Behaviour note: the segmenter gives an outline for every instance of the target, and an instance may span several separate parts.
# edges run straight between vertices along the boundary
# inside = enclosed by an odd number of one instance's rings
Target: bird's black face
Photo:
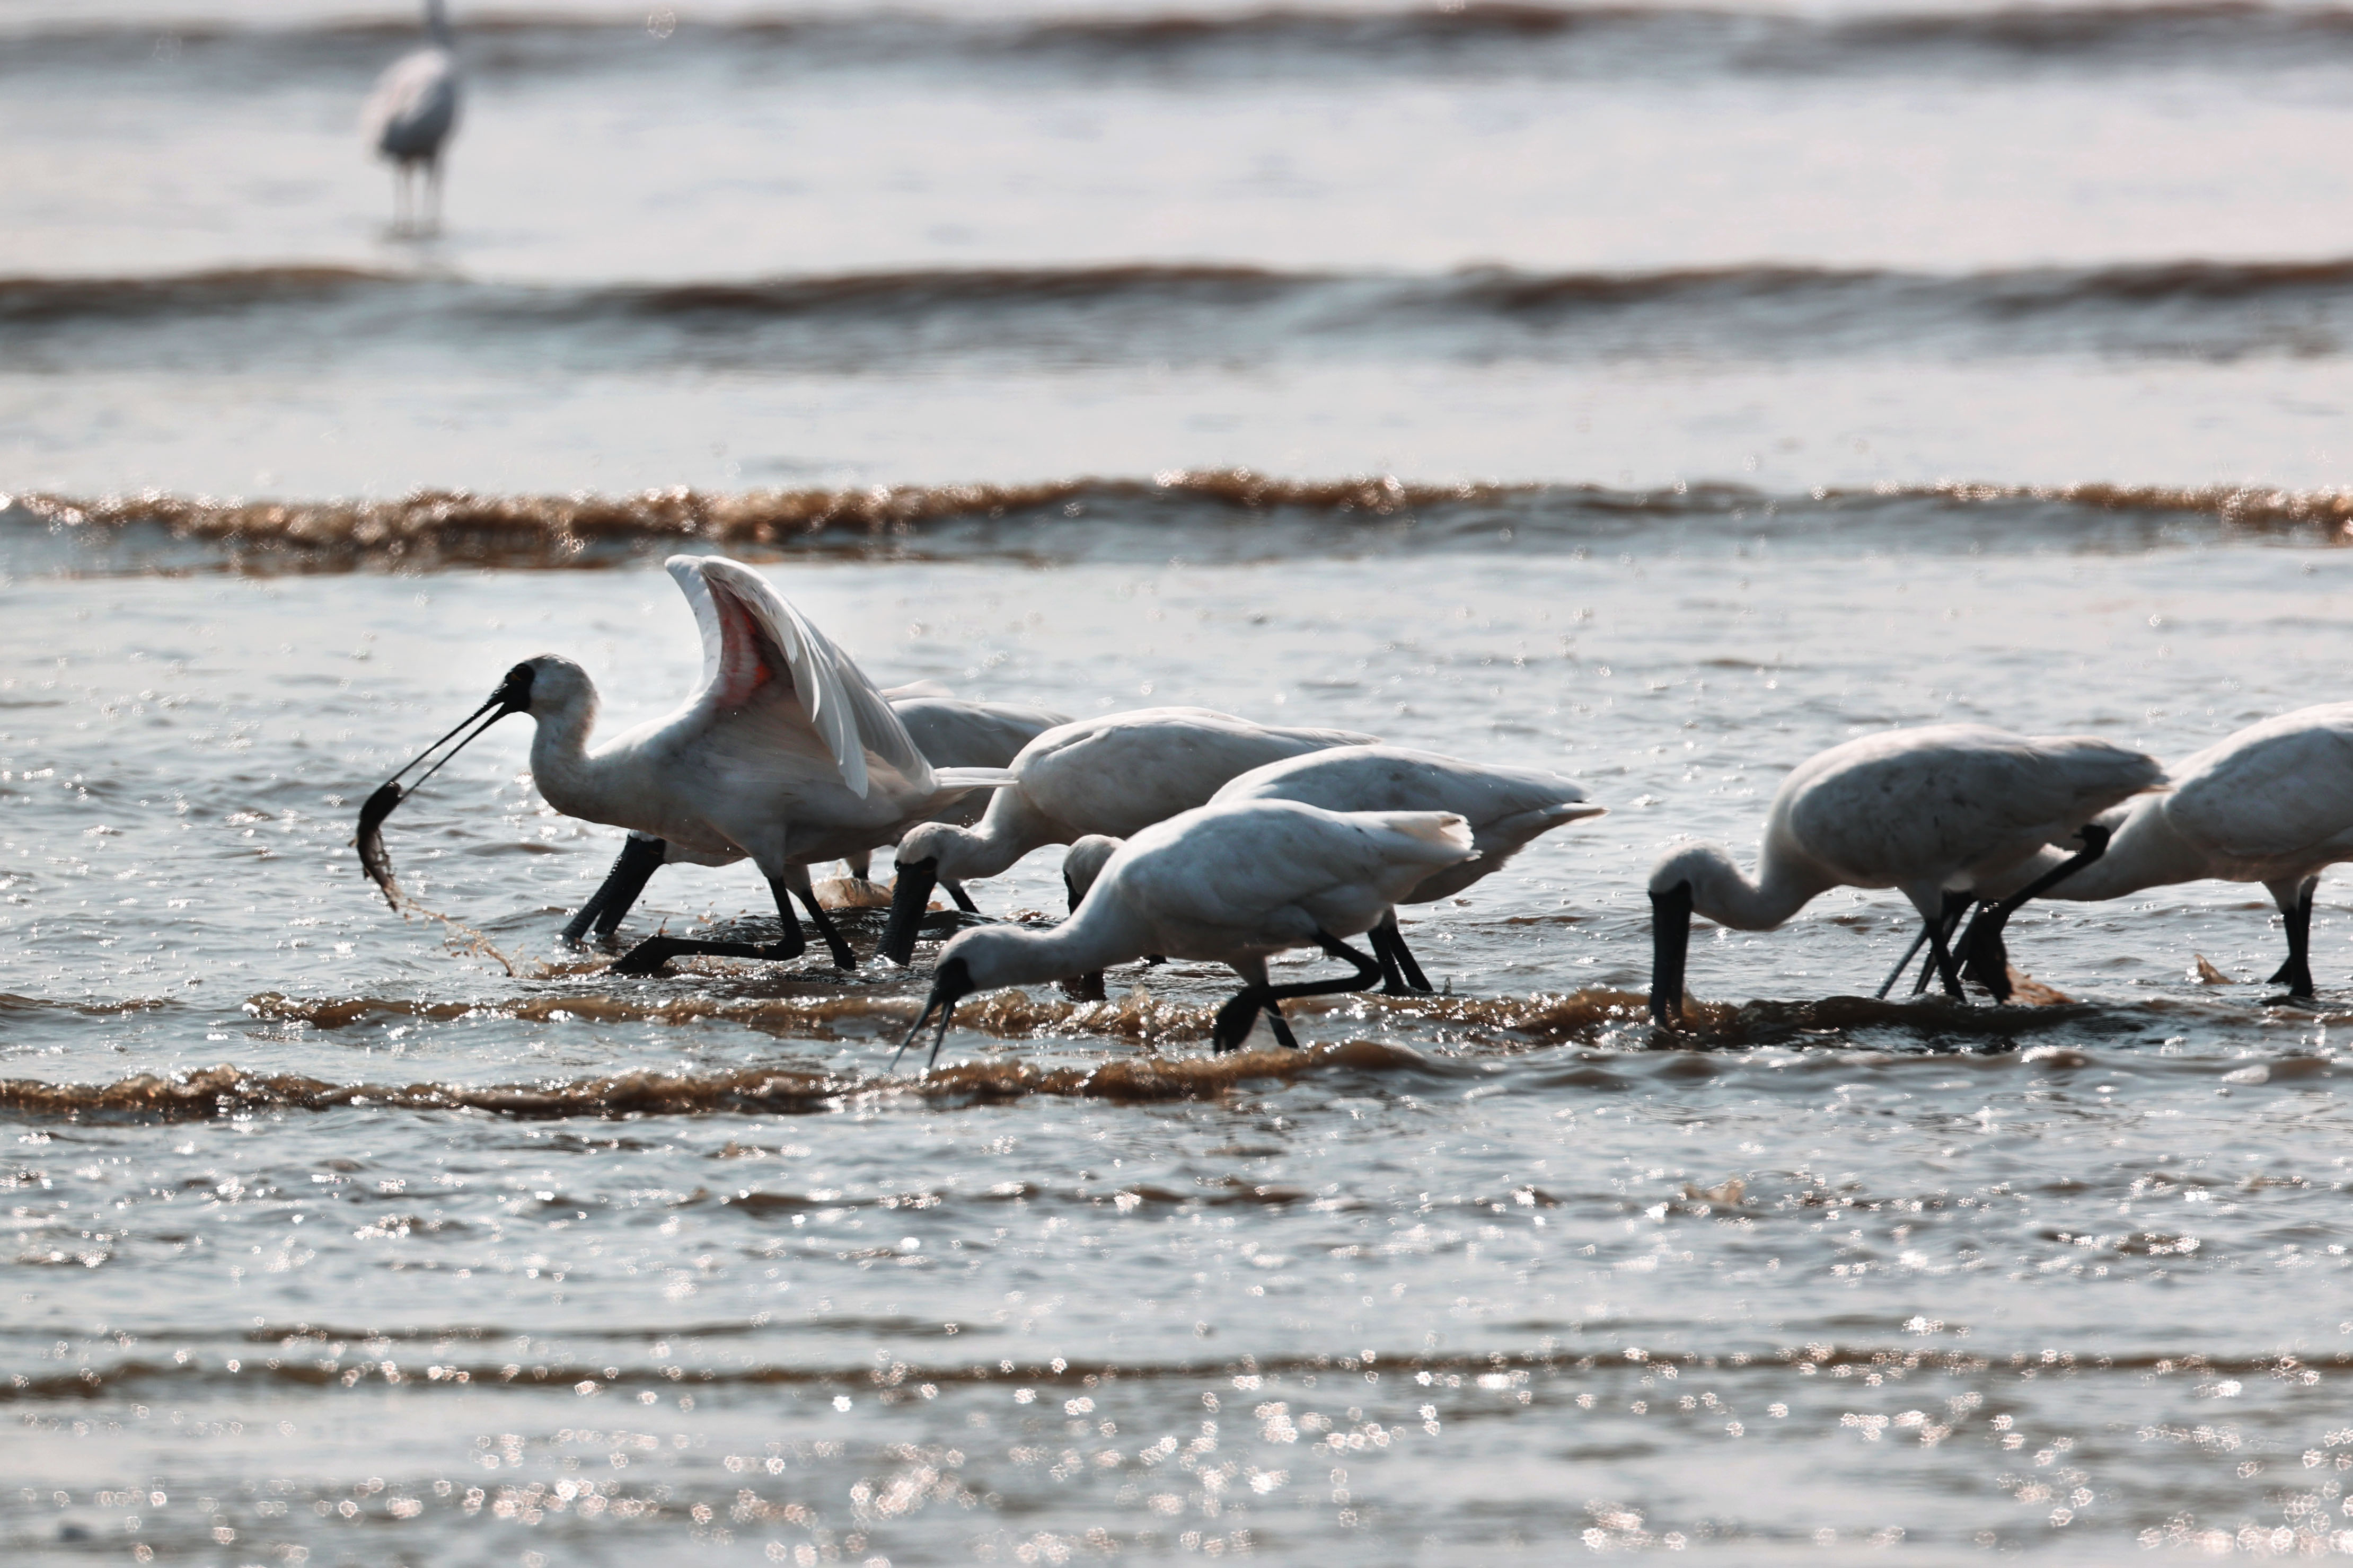
[[[961,955],[948,959],[935,973],[934,984],[923,1009],[900,1047],[900,1055],[915,1042],[936,1009],[940,1017],[926,1070],[934,1065],[956,1004],[976,988],[969,966]]]
[[[1654,957],[1649,1008],[1655,1023],[1670,1028],[1682,1027],[1687,952],[1694,898],[1691,884],[1685,880],[1666,890],[1651,892]]]
[[[520,663],[511,668],[491,700],[498,708],[500,718],[512,712],[530,712],[534,675],[533,668],[529,663]]]

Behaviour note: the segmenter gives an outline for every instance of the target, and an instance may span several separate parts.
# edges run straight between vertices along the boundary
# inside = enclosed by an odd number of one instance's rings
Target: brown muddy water
[[[467,94],[440,235],[401,236],[353,122],[375,74],[417,38],[414,0],[0,0],[0,1563],[353,1568],[1137,1563],[1472,1564],[1641,1552],[1746,1564],[2350,1554],[2353,918],[2323,884],[2310,1012],[2264,1006],[2282,937],[2259,889],[2210,883],[2021,915],[2012,957],[2066,1001],[2002,1010],[1864,1001],[1910,935],[1900,899],[1833,893],[1778,932],[1694,942],[1695,1038],[1646,1026],[1647,867],[1687,834],[1747,851],[1785,770],[1860,731],[1946,719],[2100,734],[2178,758],[2259,717],[2352,693],[2353,14],[2320,0],[1402,5],[1389,0],[451,0]],[[1187,965],[1116,971],[1100,1005],[1042,988],[965,1004],[936,1074],[889,1070],[926,973],[728,966],[618,982],[554,936],[613,858],[615,835],[545,814],[510,721],[391,821],[403,885],[454,925],[387,911],[349,843],[366,792],[536,652],[581,660],[616,727],[667,710],[692,684],[698,644],[660,556],[684,547],[752,558],[876,676],[1084,713],[1184,701],[1577,774],[1609,807],[1407,928],[1442,995],[1295,1004],[1305,1054],[1204,1055],[1222,976]],[[768,899],[747,868],[664,870],[624,935],[765,921]],[[992,917],[1062,908],[1054,856],[974,889]]]
[[[2352,559],[2318,527],[2251,534],[2198,510],[1926,496],[1785,501],[1539,490],[1349,513],[1100,497],[1082,533],[1054,506],[860,549],[768,551],[775,580],[878,676],[1080,711],[1188,701],[1573,773],[1612,807],[1407,928],[1444,995],[1293,1005],[1309,1052],[1204,1056],[1223,978],[1203,967],[1114,970],[1106,1004],[1009,993],[960,1011],[938,1073],[888,1070],[924,973],[733,965],[617,982],[554,933],[610,859],[615,835],[549,815],[532,790],[520,721],[492,731],[391,823],[406,886],[497,949],[385,909],[349,848],[359,798],[530,653],[581,658],[621,726],[677,701],[699,668],[691,620],[649,555],[591,570],[221,571],[209,542],[11,515],[0,701],[0,1094],[10,1194],[0,1527],[17,1563],[1050,1562],[1230,1555],[1458,1563],[1648,1548],[1738,1563],[2027,1552],[2067,1561],[2353,1550],[2342,1502],[2353,1455],[2343,1033],[2353,928],[2324,888],[2315,1013],[2262,1005],[2281,938],[2260,891],[2213,883],[2021,917],[2013,956],[2070,1001],[2003,1009],[1867,1002],[1910,918],[1894,895],[1831,894],[1780,932],[1695,942],[1701,1037],[1670,1040],[1642,1023],[1649,861],[1686,833],[1746,848],[1784,769],[1860,730],[1950,718],[2098,732],[2177,756],[2256,717],[2343,692]],[[762,917],[765,896],[746,869],[667,868],[623,934]],[[994,916],[1058,909],[1057,858],[1043,852],[975,892]]]

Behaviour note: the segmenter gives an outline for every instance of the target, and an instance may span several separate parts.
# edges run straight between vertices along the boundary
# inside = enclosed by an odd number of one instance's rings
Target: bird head
[[[893,1069],[907,1048],[914,1043],[936,1011],[939,1018],[925,1070],[934,1066],[956,1003],[977,988],[970,966],[965,955],[953,953],[944,956],[934,974],[934,984],[923,1007],[893,1058]]]
[[[1074,915],[1110,859],[1124,845],[1124,840],[1103,835],[1087,835],[1074,841],[1066,854],[1062,872],[1070,912]]]

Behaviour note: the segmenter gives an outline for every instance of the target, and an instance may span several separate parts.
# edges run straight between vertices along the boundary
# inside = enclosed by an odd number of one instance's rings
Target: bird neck
[[[444,0],[425,0],[425,25],[427,35],[434,43],[447,48],[452,43],[452,33],[446,14]]]
[[[1691,887],[1694,912],[1732,929],[1757,931],[1777,928],[1830,884],[1781,861],[1767,848],[1755,882],[1745,876],[1724,850],[1714,846],[1694,846],[1668,858],[1653,873],[1650,884],[1652,891],[1662,891],[1685,882]]]
[[[536,704],[532,711],[536,726],[530,758],[537,787],[550,805],[567,815],[597,818],[596,769],[586,745],[596,722],[597,705],[593,689],[543,710]]]
[[[1080,974],[1138,958],[1155,950],[1152,933],[1123,901],[1113,899],[1089,899],[1071,918],[1047,931],[1001,925],[976,930],[966,938],[961,950],[977,989],[1039,984]]]
[[[938,877],[959,880],[997,876],[1038,846],[1060,840],[1053,826],[1029,804],[1018,785],[997,789],[979,823],[968,829],[942,825],[926,829],[920,856],[938,855]],[[911,856],[902,849],[902,859]]]

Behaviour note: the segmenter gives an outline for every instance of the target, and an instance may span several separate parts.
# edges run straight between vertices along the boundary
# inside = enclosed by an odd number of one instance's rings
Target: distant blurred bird
[[[441,213],[441,151],[457,126],[460,104],[460,78],[451,48],[453,38],[441,0],[425,0],[425,25],[430,46],[402,57],[384,71],[362,112],[362,129],[372,150],[395,163],[395,230],[405,233],[438,231]],[[417,222],[412,184],[421,164],[429,194],[430,218],[421,226]]]

